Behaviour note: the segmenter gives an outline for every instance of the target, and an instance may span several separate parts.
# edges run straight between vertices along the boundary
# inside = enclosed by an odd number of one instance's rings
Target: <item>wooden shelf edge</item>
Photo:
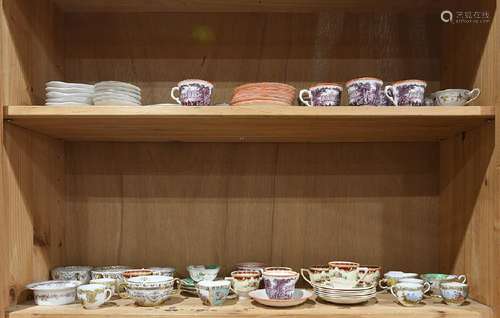
[[[97,310],[85,310],[78,304],[62,306],[36,306],[29,304],[13,306],[7,312],[7,317],[14,318],[33,318],[85,317],[90,318],[119,317],[141,317],[150,316],[173,317],[223,317],[227,316],[251,318],[256,317],[331,317],[339,314],[345,317],[403,317],[407,316],[424,318],[461,317],[482,317],[487,318],[492,317],[492,309],[471,299],[467,305],[458,307],[450,306],[440,303],[434,303],[431,299],[426,299],[423,305],[416,307],[406,307],[396,304],[392,296],[384,292],[377,295],[377,301],[373,300],[367,303],[359,305],[336,305],[314,300],[309,300],[304,304],[297,307],[285,308],[270,308],[257,304],[250,300],[227,300],[224,306],[216,307],[210,307],[202,305],[200,299],[193,297],[173,296],[163,305],[156,307],[137,307],[129,300],[122,299],[114,300]]]
[[[340,118],[345,117],[352,118],[363,117],[476,117],[493,119],[495,115],[495,106],[432,107],[380,107],[372,106],[352,107],[348,106],[330,107],[272,106],[196,106],[192,107],[178,106],[154,106],[70,106],[66,107],[52,106],[4,106],[4,115],[5,119],[28,118],[43,118],[47,117],[54,118],[62,117],[67,118],[94,118],[125,117],[139,117],[143,118],[152,117],[158,118],[163,117],[175,118],[184,117],[223,117],[227,116],[248,118],[267,117],[278,117],[282,118],[291,117],[297,118],[302,117]]]

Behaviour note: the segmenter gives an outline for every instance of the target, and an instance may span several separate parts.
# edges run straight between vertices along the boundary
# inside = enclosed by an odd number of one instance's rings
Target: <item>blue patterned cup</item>
[[[348,94],[348,104],[351,106],[378,105],[380,99],[379,95],[383,84],[383,81],[377,78],[367,77],[352,79],[346,83],[346,86]]]
[[[423,300],[424,294],[424,288],[422,284],[412,283],[397,283],[396,285],[392,286],[390,290],[392,294],[398,301],[398,302],[404,306],[415,306],[419,304]]]
[[[402,81],[396,82],[391,85],[387,85],[385,88],[385,94],[392,104],[398,106],[423,106],[425,103],[425,90],[427,85],[426,82],[419,80],[406,80]]]
[[[201,80],[190,79],[179,82],[177,86],[172,88],[171,93],[171,97],[179,104],[187,106],[208,106],[211,104],[214,85],[209,82]],[[176,93],[180,94],[177,98]]]
[[[220,280],[218,281],[201,281],[196,285],[198,294],[203,303],[203,304],[211,306],[218,306],[222,305],[228,296],[231,289],[231,282],[226,280]]]
[[[300,101],[308,106],[339,106],[341,99],[342,86],[338,84],[334,83],[320,83],[308,89],[304,89],[300,91],[299,96]]]
[[[295,291],[295,285],[299,277],[299,273],[289,270],[265,270],[262,276],[264,281],[265,289],[267,296],[271,299],[292,299]]]

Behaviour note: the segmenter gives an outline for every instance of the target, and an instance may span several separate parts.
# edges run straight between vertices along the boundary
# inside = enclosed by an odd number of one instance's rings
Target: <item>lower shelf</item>
[[[394,302],[394,298],[383,291],[377,295],[377,299],[361,305],[336,305],[327,303],[320,300],[311,300],[300,306],[289,308],[271,308],[260,305],[250,300],[227,300],[223,306],[217,307],[210,307],[202,305],[200,300],[194,297],[172,296],[164,305],[157,307],[137,307],[129,300],[120,299],[111,301],[99,309],[93,310],[85,310],[78,304],[63,306],[36,306],[32,304],[26,304],[14,306],[9,309],[7,316],[11,318],[22,318],[35,317],[40,318],[65,317],[134,317],[159,316],[172,317],[176,316],[185,317],[220,317],[224,316],[257,317],[275,316],[290,317],[311,317],[322,316],[326,317],[339,316],[362,317],[401,317],[405,316],[418,317],[492,317],[492,312],[490,308],[474,301],[459,307],[454,307],[439,303],[434,303],[431,299],[426,299],[424,304],[418,307],[402,307]]]

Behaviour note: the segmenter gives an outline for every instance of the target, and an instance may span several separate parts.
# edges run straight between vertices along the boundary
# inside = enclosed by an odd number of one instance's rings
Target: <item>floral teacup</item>
[[[340,84],[332,83],[321,83],[306,89],[301,90],[299,94],[299,98],[305,105],[310,106],[336,106],[340,105],[342,87]]]
[[[446,304],[453,305],[462,305],[468,297],[468,285],[463,283],[455,282],[448,282],[446,283],[441,283],[440,287],[441,291],[441,295],[443,300]]]
[[[104,286],[112,290],[114,296],[116,293],[116,288],[117,282],[116,284],[116,279],[110,278],[100,278],[98,279],[94,279],[90,280],[90,284],[99,284]]]
[[[399,283],[413,283],[422,285],[423,291],[425,293],[427,293],[430,289],[431,288],[430,283],[421,279],[415,278],[403,278],[399,280]]]
[[[388,290],[393,286],[398,283],[400,279],[411,278],[417,278],[419,274],[413,273],[407,273],[399,271],[391,271],[384,274],[384,279],[380,280],[378,286],[382,289]]]
[[[348,94],[348,104],[351,106],[374,105],[378,105],[380,100],[379,96],[383,81],[377,78],[367,77],[352,79],[346,83],[346,86]]]
[[[295,291],[295,285],[299,277],[299,273],[289,270],[265,270],[263,273],[263,278],[266,292],[267,296],[271,299],[292,299]]]
[[[226,280],[232,281],[232,287],[236,294],[241,298],[247,298],[249,292],[253,291],[258,289],[261,279],[261,272],[256,270],[252,271],[247,271],[235,271],[231,272],[231,277],[226,277]]]
[[[198,282],[205,280],[212,281],[216,278],[219,272],[220,268],[220,266],[211,264],[213,265],[189,265],[187,268],[188,271],[190,276],[193,281]]]
[[[231,282],[226,280],[220,280],[218,281],[200,281],[196,286],[198,294],[203,303],[203,304],[211,306],[218,306],[222,305],[228,296],[231,289]]]
[[[381,269],[379,266],[373,265],[361,265],[360,272],[362,275],[366,270],[366,274],[363,280],[366,284],[371,285],[377,286],[381,276]]]
[[[110,300],[113,294],[113,291],[105,286],[100,284],[87,284],[89,285],[84,285],[77,288],[77,295],[78,299],[82,302],[84,308],[89,309],[95,309],[106,302]]]
[[[425,97],[426,82],[419,80],[406,80],[402,81],[399,81],[385,87],[385,93],[387,97],[394,105],[399,106],[420,106],[424,105]]]
[[[312,266],[311,266],[307,269],[301,269],[300,272],[302,276],[307,282],[313,286],[315,284],[322,284],[328,281],[329,279],[329,271],[330,269],[328,265],[314,265]],[[306,277],[305,273],[307,273],[309,277]]]
[[[190,79],[179,82],[177,86],[172,88],[171,93],[171,97],[179,104],[189,106],[207,106],[211,104],[213,91],[213,84],[203,80]],[[178,91],[179,97],[175,96]]]
[[[91,278],[91,273],[92,267],[88,266],[67,266],[65,267],[60,267],[54,268],[51,272],[51,276],[53,280],[58,280],[79,281],[83,283],[83,284],[87,284]]]
[[[423,288],[421,284],[411,283],[397,283],[396,285],[392,286],[390,290],[392,294],[398,301],[398,302],[404,306],[414,306],[420,303],[424,296]]]
[[[329,272],[329,281],[331,286],[337,288],[352,288],[356,287],[359,283],[363,281],[368,272],[368,268],[361,268],[358,263],[342,261],[333,261],[328,263],[330,269]]]
[[[466,89],[448,89],[437,91],[430,95],[433,100],[434,105],[439,106],[462,106],[466,105],[476,99],[480,95],[480,91],[478,88],[474,88],[474,89],[470,91]]]

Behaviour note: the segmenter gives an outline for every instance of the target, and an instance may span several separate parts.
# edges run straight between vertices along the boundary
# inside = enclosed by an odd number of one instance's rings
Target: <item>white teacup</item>
[[[97,308],[106,302],[112,297],[113,293],[111,289],[101,284],[89,284],[87,285],[83,285],[77,288],[77,295],[78,299],[82,302],[84,308],[89,309],[95,309]]]
[[[422,279],[416,278],[401,278],[403,279],[399,279],[399,283],[410,283],[422,285],[423,291],[425,293],[429,292],[431,287],[430,283]]]
[[[480,91],[477,87],[472,90],[462,89],[447,89],[438,91],[431,94],[431,97],[435,106],[463,106],[468,104],[480,96]]]
[[[363,281],[368,272],[368,268],[361,267],[358,263],[342,261],[333,261],[328,263],[330,269],[329,273],[330,285],[335,288],[351,288],[356,287],[359,283]]]
[[[116,295],[116,287],[117,283],[116,279],[110,278],[100,278],[98,279],[94,279],[90,280],[90,284],[98,284],[103,285],[107,288],[111,289],[113,293],[113,295]]]
[[[413,273],[407,273],[399,271],[391,271],[384,274],[384,279],[380,280],[379,282],[379,286],[381,289],[388,290],[393,286],[397,284],[401,279],[410,278],[417,278],[419,274]]]

